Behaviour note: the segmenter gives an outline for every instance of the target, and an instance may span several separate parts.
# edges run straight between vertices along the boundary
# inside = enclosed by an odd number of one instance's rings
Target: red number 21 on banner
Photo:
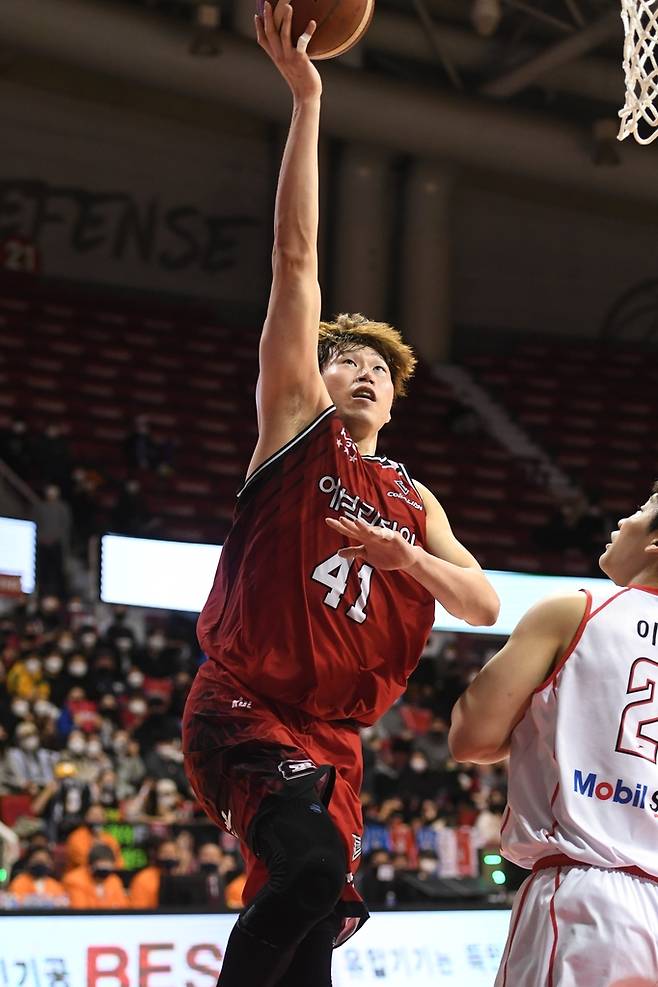
[[[637,698],[626,706],[622,714],[616,746],[616,751],[645,759],[655,764],[658,758],[658,663],[642,656],[634,661],[630,671],[627,695],[644,693],[644,698]]]

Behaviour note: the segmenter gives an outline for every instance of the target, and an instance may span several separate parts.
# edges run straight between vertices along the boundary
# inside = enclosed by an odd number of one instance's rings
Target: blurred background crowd
[[[238,842],[210,825],[194,800],[183,771],[180,726],[184,703],[196,669],[205,658],[199,651],[192,622],[168,615],[147,623],[142,612],[117,606],[90,608],[80,596],[60,597],[50,593],[6,605],[0,619],[0,802],[4,907],[142,908],[205,903],[208,907],[239,908],[244,880]],[[387,905],[445,897],[452,878],[477,884],[483,848],[496,852],[507,783],[504,764],[485,767],[457,765],[448,757],[447,730],[451,706],[469,679],[495,647],[494,639],[433,633],[404,697],[374,726],[362,732],[365,761],[363,859],[359,882],[370,903]]]

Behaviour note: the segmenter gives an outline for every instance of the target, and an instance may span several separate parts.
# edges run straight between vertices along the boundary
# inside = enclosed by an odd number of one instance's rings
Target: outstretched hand
[[[363,558],[370,565],[381,570],[408,569],[416,560],[416,550],[397,532],[387,528],[375,527],[360,519],[354,520],[340,517],[338,518],[325,518],[327,525],[341,535],[357,543],[338,550],[338,555],[347,559]]]
[[[318,25],[312,19],[294,47],[291,38],[291,28],[293,12],[291,5],[280,0],[274,10],[269,2],[265,0],[262,15],[254,15],[258,45],[267,53],[290,88],[297,101],[320,96],[322,91],[321,77],[305,51]]]

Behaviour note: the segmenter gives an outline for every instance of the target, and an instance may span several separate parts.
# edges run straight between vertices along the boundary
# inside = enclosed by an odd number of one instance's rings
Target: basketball
[[[317,27],[307,49],[308,56],[315,60],[327,59],[343,54],[360,41],[370,24],[374,11],[374,0],[289,0],[293,9],[292,28],[292,40],[295,45],[299,37],[304,31],[310,20],[316,20]],[[277,6],[278,0],[271,0],[273,10]],[[258,12],[262,15],[262,0]]]

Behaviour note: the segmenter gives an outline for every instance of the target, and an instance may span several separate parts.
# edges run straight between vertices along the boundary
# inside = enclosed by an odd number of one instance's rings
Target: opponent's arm
[[[505,645],[484,667],[471,683],[453,708],[449,740],[450,750],[455,760],[488,763],[500,760],[507,755],[512,732],[524,714],[534,691],[549,675],[555,663],[568,648],[582,621],[587,603],[586,594],[576,593],[544,600],[532,607],[521,620]]]
[[[426,512],[426,534],[427,550],[419,546],[412,546],[397,532],[384,528],[371,526],[360,520],[352,521],[345,518],[327,518],[326,523],[342,535],[360,543],[341,550],[337,554],[347,558],[362,557],[375,567],[386,570],[399,569],[406,571],[422,585],[454,616],[476,626],[495,624],[500,606],[498,597],[476,560],[454,536],[443,508],[427,488],[414,481],[423,501]]]
[[[318,278],[317,242],[319,215],[318,141],[322,84],[319,74],[304,51],[316,24],[309,23],[305,42],[302,38],[295,49],[291,42],[292,6],[280,2],[273,13],[269,3],[265,3],[263,17],[256,17],[257,42],[269,56],[287,83],[293,95],[292,119],[280,172],[275,209],[272,283],[268,309],[260,343],[260,373],[257,390],[260,444],[280,446],[331,403],[318,368],[317,345],[321,300]]]

